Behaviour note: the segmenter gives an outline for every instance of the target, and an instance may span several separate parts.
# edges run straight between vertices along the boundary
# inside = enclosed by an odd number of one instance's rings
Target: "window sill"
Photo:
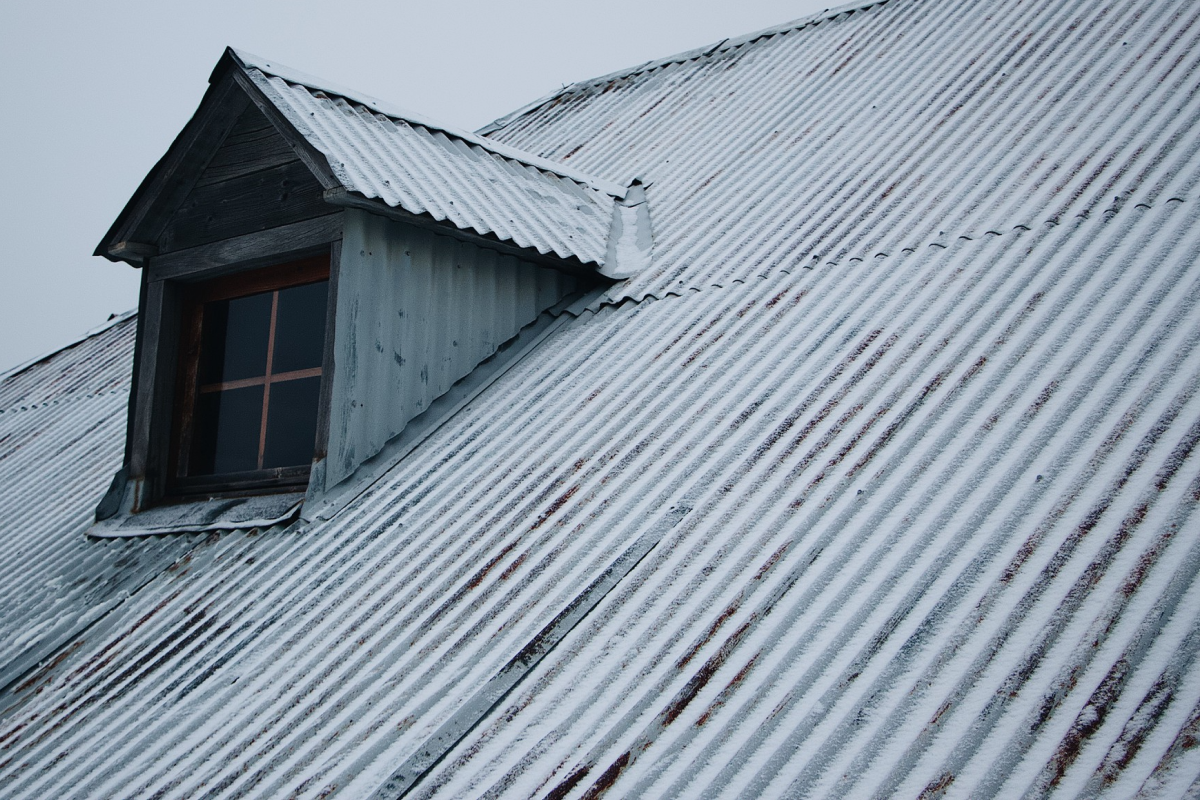
[[[87,531],[88,536],[99,538],[120,538],[175,533],[264,528],[296,519],[305,496],[301,492],[258,496],[215,498],[157,506],[135,514],[120,513],[108,519],[97,522]]]

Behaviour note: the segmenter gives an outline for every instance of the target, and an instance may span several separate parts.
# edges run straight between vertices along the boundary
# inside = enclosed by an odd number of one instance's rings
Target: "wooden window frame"
[[[176,381],[167,464],[166,496],[178,498],[201,495],[235,496],[275,491],[303,490],[310,477],[311,465],[276,468],[262,468],[252,471],[211,475],[186,475],[198,393],[264,384],[263,412],[258,450],[261,465],[264,450],[270,387],[273,383],[320,376],[323,384],[328,380],[325,357],[321,367],[276,374],[271,371],[279,290],[331,279],[331,253],[321,254],[183,286],[176,367]],[[269,292],[276,292],[273,298],[266,374],[260,377],[204,386],[197,386],[204,307],[206,303]],[[330,313],[326,308],[326,354],[332,332],[329,328]],[[320,436],[320,418],[326,411],[318,407],[318,440]],[[314,455],[318,454],[320,443],[314,440]],[[333,303],[332,291],[326,303]],[[320,396],[327,396],[324,384]]]

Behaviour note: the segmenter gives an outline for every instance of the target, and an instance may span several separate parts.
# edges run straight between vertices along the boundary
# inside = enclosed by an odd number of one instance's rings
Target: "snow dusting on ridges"
[[[580,319],[527,359],[342,518],[304,531],[227,535],[138,593],[110,616],[110,637],[71,649],[5,722],[0,773],[13,796],[189,796],[218,789],[234,796],[365,796],[619,552],[679,501],[694,509],[612,596],[417,791],[540,797],[590,765],[569,794],[577,796],[608,773],[616,794],[693,797],[697,791],[859,795],[877,788],[909,797],[949,775],[950,789],[1011,788],[1002,781],[1062,762],[1066,789],[1112,769],[1114,796],[1128,796],[1148,776],[1195,775],[1195,755],[1184,747],[1160,765],[1199,702],[1193,614],[1170,612],[1196,603],[1194,537],[1169,535],[1195,525],[1200,328],[1196,205],[1174,203],[846,265],[774,275],[657,302],[609,307]],[[1119,735],[1140,745],[1127,765],[1107,751]],[[1014,771],[989,774],[997,753],[1011,753]],[[1094,696],[1102,724],[1089,729],[1086,703]],[[1058,747],[1078,720],[1080,747]]]
[[[813,261],[840,263],[967,236],[972,238],[1142,203],[1155,206],[1182,194],[1173,182],[1181,164],[1193,163],[1200,106],[1197,89],[1196,6],[1179,2],[912,2],[893,0],[690,58],[567,90],[488,134],[504,142],[598,174],[640,174],[653,183],[648,192],[655,211],[656,259],[651,269],[619,290],[634,297],[728,281]]]
[[[85,542],[84,532],[93,520],[94,507],[122,459],[135,318],[128,315],[90,337],[6,376],[0,383],[0,603],[5,611],[0,618],[0,690],[17,680],[142,585],[191,548],[189,537],[104,544]]]
[[[655,385],[658,397],[687,396],[690,408],[660,418],[710,432],[685,456],[666,456],[644,477],[659,506],[688,495],[695,509],[612,602],[606,602],[519,694],[495,714],[417,795],[577,796],[611,783],[614,796],[917,796],[926,787],[1011,796],[1031,774],[1072,796],[1085,785],[1129,797],[1148,774],[1178,767],[1167,753],[1200,701],[1195,660],[1198,548],[1193,514],[1200,497],[1200,379],[1196,209],[1150,218],[1085,222],[974,243],[817,274],[793,312],[797,327],[778,340],[787,324],[730,322],[702,331],[706,390]],[[752,295],[750,317],[789,280],[780,277],[726,296],[730,318]],[[684,301],[666,301],[653,307],[693,321]],[[1177,747],[1186,786],[1200,765]],[[1141,747],[1128,754],[1108,747],[1119,736]],[[755,418],[785,425],[745,431]]]
[[[422,215],[545,254],[553,253],[564,259],[573,257],[586,264],[604,264],[615,195],[624,196],[624,187],[566,177],[493,151],[453,133],[387,115],[366,105],[249,67],[247,74],[307,140],[327,158],[331,169],[346,189],[417,215]]]

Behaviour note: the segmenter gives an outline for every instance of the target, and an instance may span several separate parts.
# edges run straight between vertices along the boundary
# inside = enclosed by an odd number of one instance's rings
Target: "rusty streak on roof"
[[[407,762],[429,767],[405,797],[1184,796],[1200,777],[1200,550],[1196,512],[1200,499],[1200,7],[1171,0],[1077,3],[890,0],[565,91],[490,132],[505,143],[598,175],[644,175],[656,218],[653,263],[544,341],[332,520],[249,533],[84,543],[90,511],[119,459],[132,326],[122,323],[0,382],[0,473],[11,490],[0,501],[5,653],[40,652],[46,661],[1,698],[0,782],[7,797],[369,797]],[[518,653],[673,507],[691,510],[494,705],[470,706]],[[435,732],[470,715],[436,764],[420,760]],[[298,88],[329,115],[355,111]]]

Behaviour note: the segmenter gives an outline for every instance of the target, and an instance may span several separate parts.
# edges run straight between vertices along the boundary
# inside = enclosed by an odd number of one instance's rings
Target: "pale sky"
[[[266,2],[214,0],[204,2],[43,0],[35,3],[8,2],[0,5],[0,139],[8,166],[0,220],[0,372],[61,347],[114,314],[137,306],[138,271],[90,254],[141,181],[194,112],[224,46],[231,45],[461,128],[476,128],[564,85],[815,13],[834,4],[824,0],[608,0],[590,3],[543,0],[438,3],[371,0]]]

